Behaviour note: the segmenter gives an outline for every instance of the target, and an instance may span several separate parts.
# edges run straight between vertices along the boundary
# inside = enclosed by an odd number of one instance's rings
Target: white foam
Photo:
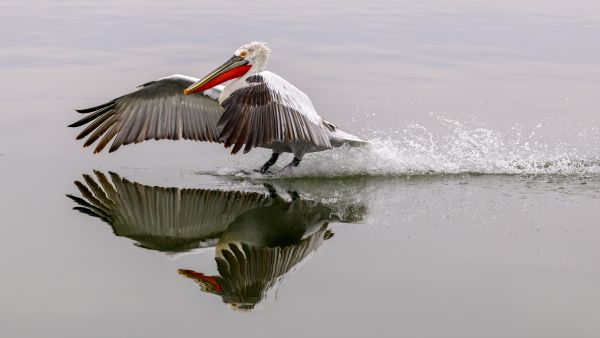
[[[557,142],[553,143],[544,143],[536,134],[544,124],[538,124],[531,131],[523,132],[519,126],[511,128],[507,133],[481,127],[469,127],[457,121],[439,118],[444,127],[433,132],[421,124],[409,124],[401,130],[384,132],[375,132],[369,140],[371,145],[361,148],[343,147],[323,152],[307,155],[300,165],[293,170],[272,175],[265,178],[314,177],[374,176],[388,176],[462,174],[467,173],[477,174],[540,175],[600,175],[600,154],[591,149],[583,149]],[[217,170],[216,175],[262,178],[259,174],[241,174],[240,170],[244,164],[239,162],[240,168],[228,168]]]

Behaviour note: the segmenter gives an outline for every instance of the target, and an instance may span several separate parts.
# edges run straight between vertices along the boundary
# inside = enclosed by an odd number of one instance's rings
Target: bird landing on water
[[[117,150],[120,146],[152,139],[191,140],[223,143],[226,148],[232,147],[231,153],[236,155],[242,148],[245,154],[255,147],[273,149],[272,157],[257,171],[264,174],[278,159],[280,154],[286,152],[294,154],[294,159],[284,168],[297,167],[305,154],[327,150],[347,144],[351,146],[365,145],[367,141],[339,129],[331,123],[326,121],[318,114],[307,95],[279,76],[265,69],[271,51],[263,42],[251,42],[237,49],[232,57],[202,79],[181,75],[174,75],[143,84],[135,91],[98,106],[76,111],[88,115],[74,123],[70,127],[86,126],[76,139],[87,138],[83,146],[90,146],[100,139],[93,153],[101,152],[110,142],[109,153]]]

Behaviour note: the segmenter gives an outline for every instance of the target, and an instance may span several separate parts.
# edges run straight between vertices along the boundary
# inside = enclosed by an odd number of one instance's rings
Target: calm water
[[[20,1],[0,4],[0,73],[2,77],[0,139],[0,269],[0,337],[161,337],[179,335],[309,336],[514,337],[596,337],[600,335],[600,245],[600,127],[599,114],[600,7],[594,1],[509,1],[482,4],[466,1],[401,1],[297,2],[225,3],[121,1]],[[268,42],[273,50],[269,68],[307,92],[322,115],[346,130],[372,140],[369,149],[343,149],[307,156],[296,172],[268,178],[235,174],[259,166],[270,154],[261,150],[233,158],[218,145],[187,142],[152,142],[124,147],[115,153],[94,155],[74,139],[76,131],[64,127],[78,118],[72,109],[92,106],[128,92],[141,83],[175,73],[200,77],[227,59],[238,46],[254,39]]]

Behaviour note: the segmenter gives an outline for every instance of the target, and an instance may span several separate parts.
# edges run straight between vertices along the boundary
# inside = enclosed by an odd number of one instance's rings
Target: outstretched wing
[[[66,195],[78,205],[74,209],[91,216],[97,217],[111,225],[115,234],[135,240],[139,246],[154,250],[170,252],[181,252],[213,243],[238,215],[262,205],[268,201],[268,197],[262,193],[200,189],[185,189],[148,186],[126,180],[114,173],[110,174],[110,180],[103,173],[96,171],[95,176],[83,175],[83,182],[74,181],[82,196]]]
[[[223,142],[226,148],[233,145],[232,153],[237,153],[245,144],[244,153],[255,147],[276,143],[300,143],[329,148],[331,147],[327,131],[325,129],[321,118],[315,110],[308,96],[282,78],[268,71],[263,71],[246,79],[246,84],[232,93],[222,104],[224,112],[218,123],[220,129],[219,142]]]
[[[180,75],[174,75],[144,84],[137,90],[99,106],[81,110],[77,112],[89,115],[70,125],[70,127],[77,127],[89,124],[77,137],[77,139],[88,137],[84,145],[86,147],[93,144],[102,136],[93,153],[101,152],[108,143],[112,142],[109,152],[117,150],[120,146],[152,139],[168,139],[175,140],[182,139],[212,142],[218,142],[217,122],[221,116],[221,109],[217,100],[223,86],[217,87],[204,92],[187,95],[183,95],[183,90],[199,79]]]

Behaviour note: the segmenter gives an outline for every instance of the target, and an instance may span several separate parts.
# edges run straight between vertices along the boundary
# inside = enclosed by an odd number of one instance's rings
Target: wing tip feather
[[[75,111],[81,114],[85,114],[93,112],[99,110],[108,106],[112,104],[114,104],[115,100],[111,100],[111,101],[104,103],[100,105],[88,108],[79,109],[75,109]]]

